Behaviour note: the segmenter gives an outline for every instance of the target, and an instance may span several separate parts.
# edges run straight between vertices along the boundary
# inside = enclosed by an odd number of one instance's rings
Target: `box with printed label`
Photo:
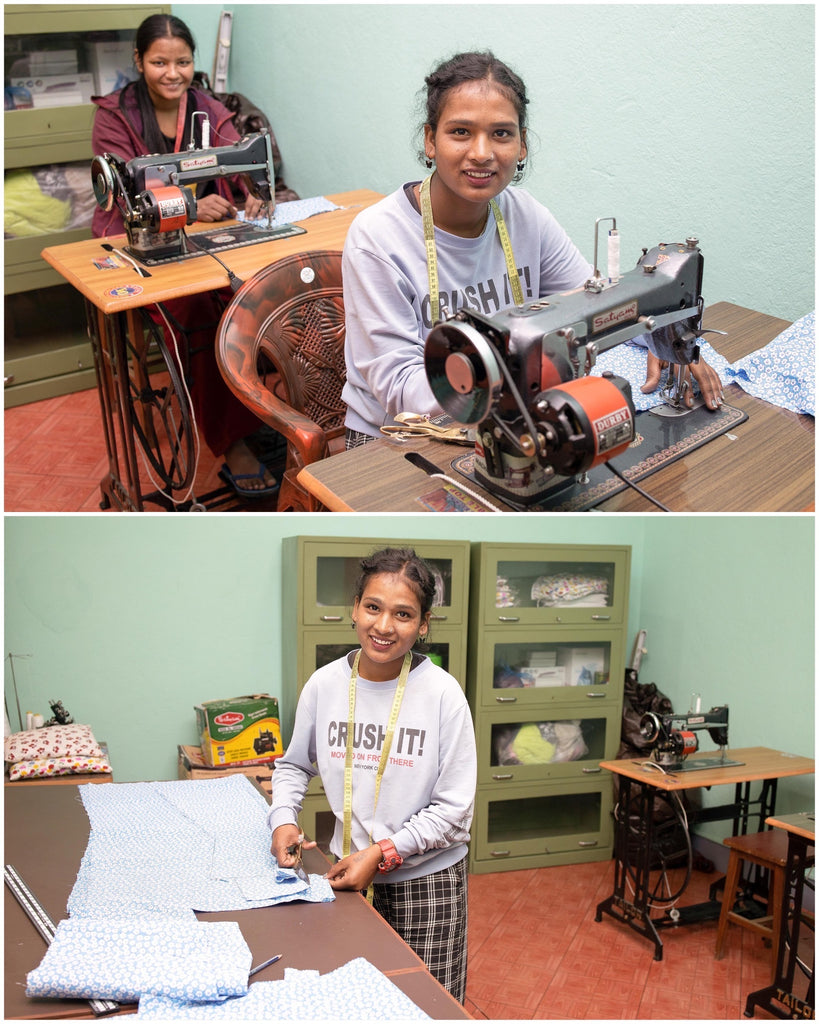
[[[606,670],[604,649],[600,647],[569,647],[560,651],[558,658],[559,665],[563,666],[567,674],[565,685],[571,686],[582,685],[598,685],[608,681],[608,674]]]
[[[283,754],[277,698],[265,694],[257,694],[220,700],[207,701],[195,706],[202,753],[206,763],[213,766],[260,763],[269,763]]]
[[[11,87],[15,90],[24,90],[30,97],[32,106],[37,107],[69,106],[89,103],[93,92],[93,75],[85,73],[65,75],[46,75],[15,78],[11,81]]]
[[[85,49],[88,69],[94,75],[96,95],[105,95],[122,88],[129,82],[137,79],[138,73],[134,65],[134,43],[130,40],[111,40],[85,43]]]

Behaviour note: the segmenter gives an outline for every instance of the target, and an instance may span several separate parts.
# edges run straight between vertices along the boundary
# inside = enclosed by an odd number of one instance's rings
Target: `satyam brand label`
[[[221,700],[209,701],[195,706],[203,759],[211,766],[266,763],[274,760],[283,754],[277,698],[265,694],[257,694]]]

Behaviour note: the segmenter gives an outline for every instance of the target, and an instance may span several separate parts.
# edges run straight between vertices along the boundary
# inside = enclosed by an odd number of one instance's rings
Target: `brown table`
[[[697,761],[714,763],[697,770],[662,772],[647,758],[601,761],[600,766],[616,775],[618,784],[618,812],[615,816],[615,875],[612,895],[597,905],[595,920],[599,922],[605,912],[655,943],[655,960],[662,960],[663,946],[657,928],[687,923],[684,906],[659,918],[652,918],[653,887],[650,878],[655,857],[653,812],[655,793],[671,794],[679,791],[734,784],[734,801],[718,807],[710,807],[695,815],[689,814],[689,824],[703,821],[732,820],[734,834],[747,833],[751,817],[758,817],[757,831],[774,812],[778,779],[813,774],[815,770],[814,759],[763,747],[749,747],[724,751],[724,759],[736,764],[722,764],[723,754],[718,751],[697,753]],[[754,781],[762,783],[759,797],[751,799],[751,785]],[[707,914],[708,919],[718,916],[719,904],[714,901]],[[689,914],[690,920],[703,920],[702,913]]]
[[[283,979],[286,967],[327,973],[356,957],[364,957],[387,976],[423,1010],[435,1019],[471,1019],[461,1005],[435,980],[418,957],[358,893],[340,892],[334,902],[323,904],[293,903],[232,913],[197,914],[201,920],[237,920],[256,964],[281,951],[283,958],[253,979],[264,981]],[[12,864],[55,925],[67,916],[66,907],[88,841],[89,823],[76,786],[5,789],[5,864]],[[31,999],[25,996],[25,975],[40,963],[45,951],[45,943],[6,886],[4,910],[5,944],[5,1019],[93,1019],[88,1003],[78,1000]],[[328,862],[317,850],[305,851],[305,867],[313,873],[324,873]],[[120,1013],[135,1013],[136,1006],[126,1006]]]
[[[781,913],[779,950],[772,984],[752,993],[747,997],[744,1015],[751,1018],[757,1007],[780,1019],[815,1019],[814,962],[800,963],[800,940],[804,922],[802,910],[806,868],[814,861],[808,857],[815,845],[815,812],[804,812],[795,814],[769,817],[765,823],[788,833],[788,850],[785,873],[786,885],[786,897],[781,908],[774,908],[774,913]]]
[[[803,511],[814,507],[814,418],[795,414],[750,396],[734,383],[726,388],[726,403],[747,412],[749,419],[730,431],[735,440],[720,436],[641,481],[641,487],[673,511],[719,512],[724,511]],[[301,470],[298,481],[331,511],[382,512],[425,512],[430,510],[417,499],[438,489],[442,484],[405,460],[407,452],[418,452],[452,478],[460,477],[449,465],[461,448],[429,439],[406,442],[382,439],[310,465]],[[710,343],[732,362],[764,346],[790,325],[787,321],[721,301],[705,309],[703,326],[729,332],[727,337],[709,336]],[[629,487],[596,506],[599,511],[655,511],[656,507]],[[502,501],[470,480],[463,483],[503,511],[511,511]]]
[[[132,396],[141,392],[157,363],[149,364],[142,308],[154,303],[223,289],[230,284],[226,270],[215,260],[206,255],[148,268],[151,277],[140,277],[132,267],[99,270],[93,261],[105,255],[100,243],[108,242],[122,249],[127,242],[124,235],[48,247],[42,251],[43,258],[83,295],[94,352],[96,372],[110,470],[101,482],[102,506],[131,511],[143,511],[147,494],[142,492],[137,455],[138,440],[134,432],[136,414]],[[368,189],[327,195],[342,209],[320,214],[298,223],[307,233],[216,253],[240,280],[246,280],[264,267],[284,257],[301,252],[342,249],[349,226],[359,210],[378,201],[383,196]],[[173,464],[174,456],[166,454],[169,492],[179,495],[185,488],[184,470]],[[151,500],[170,508],[173,505],[150,491]],[[188,230],[212,230],[214,225],[196,225]],[[153,449],[151,426],[147,426],[148,447]],[[186,402],[177,394],[165,400]],[[110,294],[121,289],[129,289],[131,294]],[[171,377],[170,390],[179,392]]]

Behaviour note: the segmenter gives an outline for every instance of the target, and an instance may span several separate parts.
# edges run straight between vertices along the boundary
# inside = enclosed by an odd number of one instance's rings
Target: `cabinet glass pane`
[[[498,560],[497,565],[495,608],[544,608],[612,607],[614,596],[615,566],[613,562],[520,561],[516,560]]]
[[[325,607],[351,606],[360,570],[360,556],[351,557],[319,556],[316,561],[316,591],[318,606]],[[449,606],[452,602],[452,560],[447,558],[432,558],[428,557],[424,559],[431,566],[436,578],[436,591],[434,607]]]
[[[605,758],[607,723],[606,717],[595,718],[546,720],[533,717],[525,721],[509,723],[493,723],[491,730],[490,765],[495,766],[525,766],[555,764],[576,761],[599,761]]]
[[[565,687],[603,686],[609,683],[611,647],[610,643],[589,641],[577,642],[530,642],[498,643],[494,645],[493,666],[493,689],[519,689]]]
[[[600,792],[591,792],[544,796],[535,796],[511,800],[505,799],[490,800],[488,807],[487,839],[490,844],[501,843],[509,844],[552,837],[563,837],[598,832],[601,826],[602,796]]]
[[[359,645],[356,641],[345,643],[318,643],[315,648],[315,663],[314,670],[320,668],[341,657],[353,650],[357,649]],[[449,671],[450,653],[450,644],[445,642],[441,643],[431,642],[426,652],[431,660],[447,671]]]

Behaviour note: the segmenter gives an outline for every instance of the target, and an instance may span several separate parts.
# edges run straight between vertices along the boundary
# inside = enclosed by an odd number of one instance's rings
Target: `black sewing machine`
[[[122,213],[128,240],[125,250],[140,261],[149,265],[201,254],[200,245],[209,251],[249,244],[304,231],[291,225],[270,226],[275,200],[275,176],[270,135],[266,129],[246,136],[232,145],[132,158],[127,162],[112,152],[93,157],[91,171],[94,194],[98,205],[108,212],[117,203]],[[191,245],[184,229],[196,219],[195,187],[198,183],[237,175],[243,176],[252,195],[268,205],[268,228],[247,223],[196,234],[196,245]],[[224,245],[217,242],[221,234]]]
[[[434,326],[425,344],[425,368],[431,388],[444,411],[460,425],[476,427],[474,475],[483,487],[518,505],[532,505],[568,485],[590,469],[623,452],[633,441],[635,414],[629,382],[615,376],[589,376],[598,354],[643,334],[656,356],[679,367],[662,392],[666,408],[673,416],[686,414],[684,365],[698,362],[703,302],[701,295],[703,260],[696,237],[682,243],[662,244],[643,250],[635,268],[619,277],[619,270],[605,278],[596,270],[584,287],[504,310],[492,317],[464,309]],[[594,262],[597,268],[597,231]]]
[[[653,744],[652,754],[656,762],[666,769],[675,771],[701,769],[743,763],[726,759],[725,752],[728,742],[728,705],[712,707],[708,712],[695,711],[679,714],[673,713],[661,714],[646,712],[640,720],[640,734],[649,743]],[[712,740],[720,749],[720,759],[687,759],[700,748],[696,732],[707,730]]]

